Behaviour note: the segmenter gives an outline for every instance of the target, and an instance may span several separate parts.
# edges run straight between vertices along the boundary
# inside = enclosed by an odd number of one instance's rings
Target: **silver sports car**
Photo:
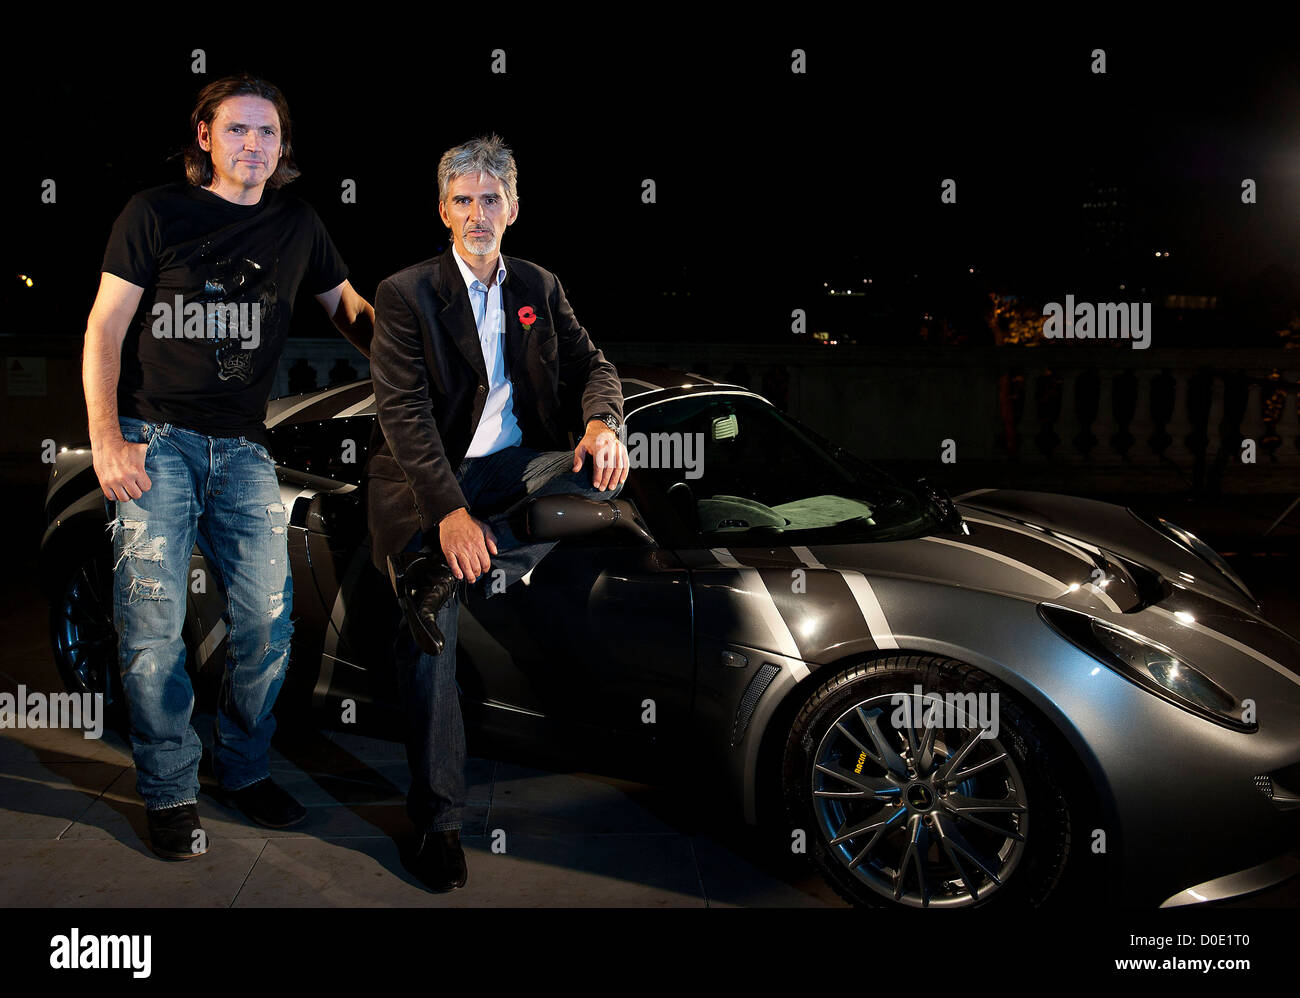
[[[522,530],[561,542],[527,578],[500,596],[462,606],[459,677],[471,736],[529,746],[567,746],[609,770],[648,756],[779,833],[780,846],[805,855],[843,896],[864,906],[957,908],[1097,897],[1114,904],[1179,905],[1238,895],[1292,876],[1300,810],[1300,642],[1265,619],[1247,588],[1216,553],[1178,526],[1113,505],[1068,496],[985,488],[951,500],[938,486],[897,481],[740,387],[674,371],[622,369],[631,476],[614,504],[571,497],[534,501]],[[290,520],[296,619],[292,665],[279,710],[310,710],[317,723],[338,724],[343,700],[356,704],[359,727],[401,736],[390,650],[400,616],[389,584],[372,568],[361,505],[365,457],[377,429],[368,381],[272,402],[268,423]],[[62,453],[49,485],[43,557],[56,659],[68,686],[118,700],[104,505],[85,449]],[[207,698],[224,662],[223,602],[219,584],[189,595],[187,638],[198,697]]]

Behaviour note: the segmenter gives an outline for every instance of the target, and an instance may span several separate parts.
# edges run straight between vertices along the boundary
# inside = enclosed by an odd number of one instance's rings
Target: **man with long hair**
[[[228,797],[251,821],[282,828],[305,818],[306,811],[269,777],[268,751],[275,724],[271,711],[287,670],[291,634],[292,585],[287,550],[287,520],[264,427],[267,405],[299,288],[312,293],[344,336],[368,357],[374,311],[347,281],[347,269],[313,208],[280,189],[300,174],[293,160],[289,108],[279,88],[254,76],[238,75],[215,81],[200,91],[191,119],[184,180],[133,196],[113,226],[85,336],[83,371],[94,467],[109,509],[115,562],[114,618],[139,791],[146,804],[151,848],[164,858],[187,859],[207,851],[196,808],[201,743],[190,722],[194,703],[183,638],[191,551],[196,541],[227,601],[227,657],[213,733],[213,772]]]

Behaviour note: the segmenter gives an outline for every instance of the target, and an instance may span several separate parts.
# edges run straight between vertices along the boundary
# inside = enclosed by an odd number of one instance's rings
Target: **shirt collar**
[[[484,290],[485,286],[470,269],[466,263],[460,256],[453,244],[452,253],[468,289],[473,290]],[[496,278],[496,286],[500,286],[506,276],[506,269],[503,256],[498,252],[498,266]]]

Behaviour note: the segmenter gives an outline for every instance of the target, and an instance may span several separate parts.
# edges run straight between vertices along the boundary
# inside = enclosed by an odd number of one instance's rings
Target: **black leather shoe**
[[[402,853],[403,866],[433,892],[442,893],[463,887],[467,880],[467,869],[464,853],[459,840],[459,830],[431,831],[416,835],[414,839]]]
[[[427,550],[388,555],[387,562],[390,577],[406,620],[419,647],[430,655],[440,655],[445,645],[445,639],[436,622],[437,614],[455,592],[458,581],[451,569]]]
[[[268,777],[238,791],[223,791],[224,795],[250,820],[265,827],[282,828],[295,825],[306,817],[308,811]]]
[[[181,860],[192,859],[207,852],[206,836],[202,832],[196,805],[187,804],[160,810],[146,810],[151,849],[158,855],[168,859]]]

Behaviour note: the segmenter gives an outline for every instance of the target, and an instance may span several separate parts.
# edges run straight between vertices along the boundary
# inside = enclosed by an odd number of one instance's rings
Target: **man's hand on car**
[[[629,456],[625,446],[614,431],[602,421],[592,420],[587,425],[586,433],[575,449],[573,471],[577,472],[583,467],[583,454],[591,454],[594,459],[592,473],[594,487],[601,489],[612,489],[626,481],[630,466]]]

